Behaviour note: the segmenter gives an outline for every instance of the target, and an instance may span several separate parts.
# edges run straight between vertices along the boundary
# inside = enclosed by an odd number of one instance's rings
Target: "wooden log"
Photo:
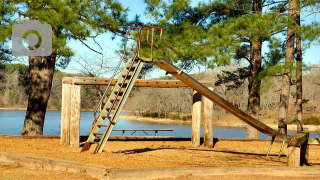
[[[68,172],[78,173],[83,172],[87,175],[91,176],[92,178],[99,179],[110,179],[107,177],[109,173],[112,168],[107,167],[102,165],[92,164],[85,163],[54,158],[49,157],[45,157],[36,155],[22,154],[9,153],[5,152],[0,152],[0,163],[6,164],[10,165],[16,162],[18,166],[24,167],[32,169],[42,169],[59,171]],[[45,179],[45,175],[44,177],[40,179]],[[11,179],[16,179],[14,178],[8,178]]]
[[[79,147],[80,137],[80,112],[81,112],[80,108],[81,100],[80,91],[81,87],[78,85],[72,85],[71,92],[71,108],[70,127],[70,146],[73,147]]]
[[[204,114],[204,146],[207,147],[212,148],[213,146],[213,102],[207,98],[205,97],[203,98]],[[210,90],[213,90],[213,87],[209,87]]]
[[[63,145],[69,145],[70,143],[70,126],[71,102],[71,84],[62,84],[62,97],[61,116],[61,129],[60,144]]]
[[[288,146],[300,146],[306,141],[308,141],[309,135],[309,133],[305,132],[299,132],[291,136],[291,138],[288,143]]]
[[[308,145],[309,133],[307,132],[300,132],[291,136],[291,138],[288,142],[288,148],[287,165],[290,166],[301,166],[308,163]]]
[[[191,139],[193,147],[194,146],[200,146],[200,134],[201,128],[200,124],[201,120],[201,94],[194,90],[193,93],[193,98],[192,115],[192,134]]]
[[[139,87],[147,87],[166,88],[190,88],[189,86],[182,82],[178,80],[153,80],[137,79],[135,82],[134,86]],[[66,77],[63,81],[63,84],[71,84],[73,83],[77,85],[106,85],[110,82],[110,78],[106,78],[88,77],[73,77],[75,78],[70,77]],[[200,82],[206,86],[212,86],[215,84],[211,81],[202,81]],[[115,85],[118,79],[114,79],[111,83],[111,87]]]

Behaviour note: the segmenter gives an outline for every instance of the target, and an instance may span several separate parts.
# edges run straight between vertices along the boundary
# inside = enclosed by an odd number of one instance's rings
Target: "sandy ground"
[[[226,176],[222,175],[206,176],[199,176],[187,175],[185,176],[180,176],[173,178],[167,178],[153,179],[156,180],[199,180],[259,180],[271,180],[280,179],[279,176],[265,175],[230,175]],[[316,176],[281,176],[281,180],[319,180],[320,178],[320,177]]]
[[[80,173],[74,173],[58,171],[42,170],[24,168],[14,164],[10,165],[0,164],[0,179],[3,180],[32,180],[39,179],[37,180],[43,179],[50,180],[54,180],[58,179],[63,180],[91,180],[92,178],[84,173],[78,172]]]
[[[287,161],[286,156],[286,147],[279,159],[278,155],[281,143],[274,143],[269,157],[265,156],[270,142],[266,141],[218,141],[213,148],[206,148],[202,146],[198,147],[193,147],[189,141],[108,141],[103,153],[97,154],[93,154],[94,144],[89,151],[80,153],[81,148],[72,147],[59,145],[59,139],[0,139],[1,143],[0,148],[0,152],[7,152],[25,154],[31,154],[62,159],[103,165],[119,169],[141,168],[162,167],[240,167],[285,166]],[[59,177],[66,177],[65,179],[75,179],[88,178],[80,174],[62,174],[59,172],[40,170],[27,171],[21,167],[0,165],[0,179],[17,179],[12,177],[16,174],[22,174],[23,179],[40,179],[32,177],[51,177],[45,179],[64,179]],[[320,146],[310,145],[309,158],[309,162],[311,166],[320,166]],[[235,176],[234,179],[256,179],[257,177],[248,178],[243,176],[239,177]],[[178,179],[194,179],[191,174],[190,176],[179,177]],[[224,179],[219,176],[211,176],[206,179]],[[275,179],[271,176],[266,178]],[[289,177],[287,179],[295,179]]]

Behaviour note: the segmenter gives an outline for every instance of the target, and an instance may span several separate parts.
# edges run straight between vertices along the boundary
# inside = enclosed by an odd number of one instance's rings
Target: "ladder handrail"
[[[126,56],[125,55],[126,51],[126,47],[128,38],[129,31],[132,29],[135,29],[132,27],[130,28],[126,31],[125,43],[124,46],[124,51],[122,56],[119,62],[116,67],[114,72],[111,78],[110,77],[110,82],[108,84],[106,89],[103,94],[103,95],[98,104],[95,110],[94,111],[94,117],[96,120],[96,113],[102,103],[103,100],[107,92],[108,91],[112,81],[116,75],[118,70],[121,65],[123,60]]]

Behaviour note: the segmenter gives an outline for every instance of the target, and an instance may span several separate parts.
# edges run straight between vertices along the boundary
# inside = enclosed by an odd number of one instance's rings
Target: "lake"
[[[159,137],[160,136],[191,137],[191,125],[187,124],[162,124],[154,122],[140,121],[122,119],[118,119],[115,129],[175,129],[171,132],[158,132]],[[0,110],[0,134],[20,135],[22,130],[25,116],[25,111],[17,110]],[[44,127],[44,135],[60,135],[60,127],[61,111],[47,111]],[[245,127],[225,127],[215,126],[213,129],[214,137],[219,138],[245,138]],[[81,112],[80,127],[80,135],[86,135],[93,121],[93,112]],[[260,134],[260,139],[270,139],[272,138],[261,133]],[[142,132],[137,132],[133,135],[138,136],[145,136],[146,134]],[[112,132],[111,136],[112,135],[122,135],[122,132]],[[310,137],[316,137],[318,133],[310,133]],[[125,136],[126,135],[130,136],[132,132],[126,132]],[[201,130],[201,137],[203,137],[203,127]],[[293,132],[288,132],[289,136],[295,133]],[[150,135],[154,135],[154,132],[150,132]]]

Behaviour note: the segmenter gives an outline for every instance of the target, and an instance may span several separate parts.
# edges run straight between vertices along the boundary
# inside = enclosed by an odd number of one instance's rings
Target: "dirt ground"
[[[286,166],[286,147],[279,159],[278,156],[281,144],[275,142],[270,154],[267,158],[266,154],[270,141],[218,141],[213,148],[206,148],[203,146],[197,147],[193,147],[189,141],[108,141],[103,153],[97,154],[93,154],[94,144],[89,151],[80,153],[81,148],[72,147],[59,145],[59,139],[16,139],[0,138],[0,152],[5,152],[37,155],[81,162],[97,164],[119,169],[162,167],[241,167]],[[26,173],[27,180],[29,176],[33,179],[38,179],[33,177],[39,175],[40,179],[43,176],[47,179],[80,179],[82,178],[91,179],[80,174],[75,174],[63,172],[59,172],[40,170],[27,171],[23,168],[12,165],[9,166],[1,164],[0,167],[0,179],[17,179],[15,178],[10,178],[13,174]],[[320,166],[320,146],[310,145],[309,154],[309,162],[311,166]],[[193,179],[192,175],[178,178],[179,179]],[[257,179],[252,176],[252,178],[240,177],[238,179]],[[224,179],[219,176],[214,176],[218,179]],[[274,177],[270,176],[270,179],[274,179]],[[233,177],[237,180],[237,176]],[[287,179],[295,179],[289,177]],[[214,177],[209,178],[214,180]]]

